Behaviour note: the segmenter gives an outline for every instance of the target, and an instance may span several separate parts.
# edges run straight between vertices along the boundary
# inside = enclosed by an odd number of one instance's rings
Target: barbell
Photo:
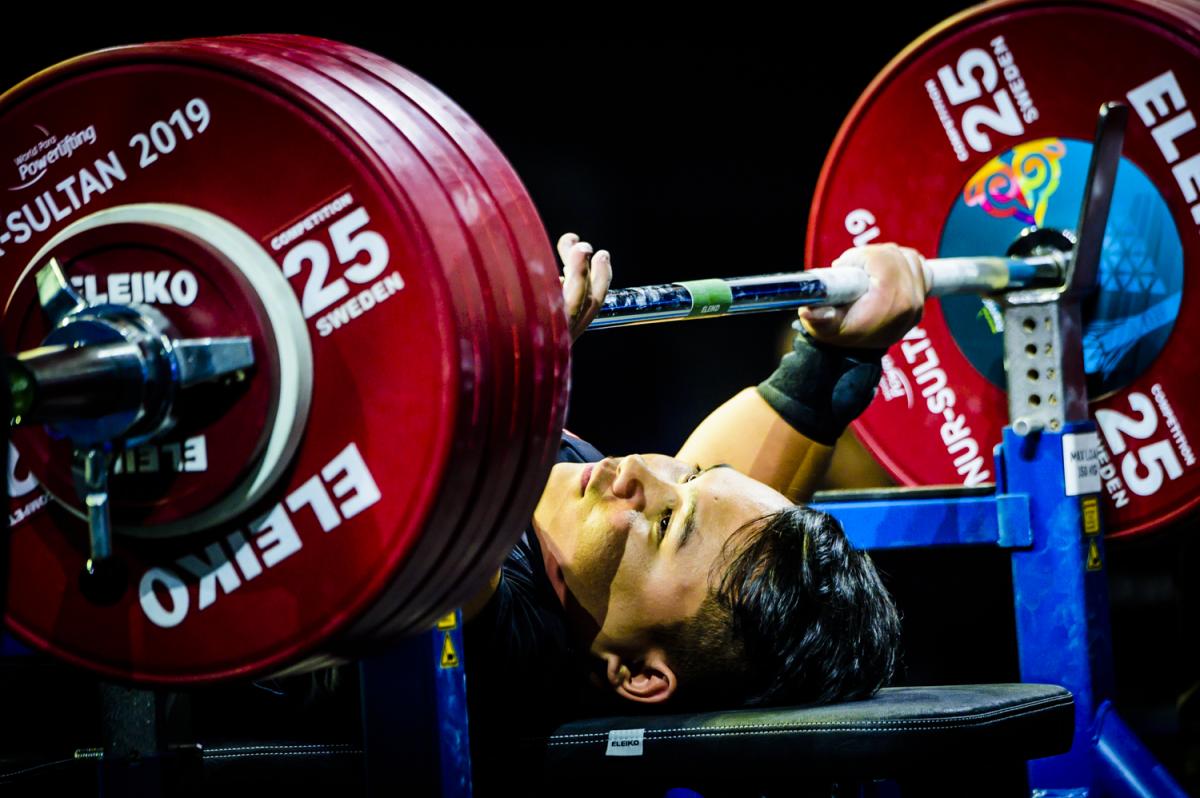
[[[0,286],[6,351],[19,353],[11,376],[23,417],[12,433],[8,626],[36,646],[107,675],[155,683],[191,683],[312,666],[430,626],[495,571],[528,518],[555,455],[567,399],[568,343],[554,256],[532,203],[505,158],[465,113],[428,83],[385,59],[349,45],[301,36],[241,36],[119,48],[76,58],[40,73],[0,97],[0,137],[13,163],[0,219]],[[812,216],[808,264],[828,263],[848,244],[886,234],[948,258],[962,288],[968,273],[990,289],[1061,282],[1064,254],[1006,259],[994,236],[968,250],[930,240],[938,215],[895,206],[948,203],[980,171],[986,188],[1000,148],[1066,136],[1057,164],[1086,162],[1096,107],[1127,96],[1105,82],[1060,113],[1040,104],[1041,122],[953,165],[922,195],[904,197],[912,175],[896,176],[869,158],[896,159],[897,146],[880,151],[874,98],[904,81],[874,83],[835,142]],[[928,71],[935,82],[947,49],[972,53],[1002,33],[1007,53],[1020,54],[1062,15],[1095,24],[1103,37],[1132,17],[1155,49],[1150,63],[1180,76],[1192,96],[1197,63],[1185,46],[1198,27],[1177,7],[1116,1],[1087,5],[1019,0],[958,16],[901,57],[888,74]],[[599,325],[619,306],[676,315],[728,312],[742,299],[775,291],[776,275],[612,291]],[[813,285],[835,283],[819,272],[785,278],[811,299],[756,300],[758,307],[849,298],[811,298]],[[931,109],[938,126],[923,163],[958,154],[943,119]],[[991,71],[976,57],[952,78],[1007,74],[993,47]],[[84,386],[80,355],[121,391]],[[887,389],[911,337],[892,352],[880,407],[893,408]],[[1132,125],[1130,160],[1158,140]],[[940,315],[934,303],[921,330],[930,338]],[[910,134],[893,122],[889,136],[904,142]],[[1156,385],[1175,377],[1153,364]],[[1121,213],[1122,171],[1112,213]]]

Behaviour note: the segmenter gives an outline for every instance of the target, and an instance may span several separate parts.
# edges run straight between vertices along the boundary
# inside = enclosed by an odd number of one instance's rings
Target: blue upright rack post
[[[470,798],[472,791],[466,692],[460,613],[455,611],[442,618],[430,632],[398,642],[385,652],[359,661],[367,793],[371,796],[426,795],[444,798]]]
[[[1014,608],[1021,676],[1024,681],[1060,684],[1072,692],[1076,703],[1076,725],[1072,750],[1067,754],[1029,763],[1030,781],[1040,789],[1073,789],[1093,786],[1092,726],[1099,705],[1111,697],[1113,686],[1112,659],[1099,496],[1094,492],[1075,492],[1068,477],[1096,466],[1095,458],[1085,455],[1099,446],[1092,423],[1069,424],[1059,433],[1046,432],[1022,438],[1006,428],[1003,441],[1004,472],[1007,492],[1027,494],[1035,524],[1032,547],[1012,551]],[[1090,483],[1099,488],[1099,477],[1089,472]]]

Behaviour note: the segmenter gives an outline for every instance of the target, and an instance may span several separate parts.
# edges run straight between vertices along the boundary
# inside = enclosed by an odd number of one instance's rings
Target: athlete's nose
[[[653,498],[663,484],[663,480],[659,478],[649,466],[643,457],[635,454],[623,458],[619,464],[616,478],[612,484],[612,491],[618,498],[637,499],[639,504],[643,504],[649,498]]]

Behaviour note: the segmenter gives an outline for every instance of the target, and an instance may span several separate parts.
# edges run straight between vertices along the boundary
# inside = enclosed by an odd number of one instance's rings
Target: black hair
[[[654,631],[680,681],[672,705],[691,709],[776,704],[818,704],[869,697],[892,678],[897,667],[900,624],[897,610],[868,555],[850,545],[839,522],[830,515],[804,506],[792,506],[749,522],[730,536],[710,575],[710,591],[697,613],[686,620],[660,626]]]
[[[804,506],[792,506],[749,523],[731,537],[717,566],[721,571],[714,592],[715,605],[729,618],[731,638],[740,650],[742,684],[737,687],[744,705],[785,704],[817,704],[868,697],[891,679],[897,667],[900,626],[899,615],[868,554],[851,546],[839,522],[829,514]]]

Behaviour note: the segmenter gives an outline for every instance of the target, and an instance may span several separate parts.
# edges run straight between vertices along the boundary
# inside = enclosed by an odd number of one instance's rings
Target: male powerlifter
[[[588,712],[630,713],[640,705],[673,709],[782,703],[819,703],[870,695],[889,679],[895,667],[899,628],[897,613],[867,554],[852,548],[833,517],[792,502],[807,498],[828,465],[836,439],[872,399],[883,352],[920,319],[926,292],[920,255],[890,244],[847,251],[833,266],[867,270],[871,290],[848,308],[801,309],[794,346],[768,380],[733,397],[702,422],[675,457],[643,454],[611,459],[567,433],[529,528],[489,586],[464,609],[471,729],[477,752],[520,729],[530,730]],[[611,257],[568,233],[557,244],[564,266],[564,293],[573,336],[578,336],[595,315],[611,280]]]

